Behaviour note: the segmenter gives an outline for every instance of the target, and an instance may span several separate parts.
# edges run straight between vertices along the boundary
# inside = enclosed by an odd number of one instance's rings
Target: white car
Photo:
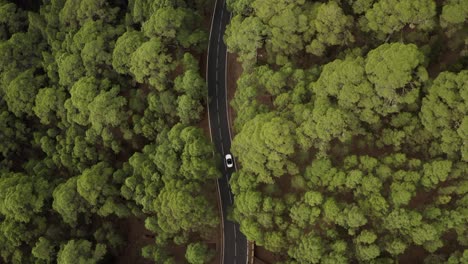
[[[233,159],[231,154],[226,154],[225,157],[226,165],[228,168],[232,168],[234,164],[233,161]]]

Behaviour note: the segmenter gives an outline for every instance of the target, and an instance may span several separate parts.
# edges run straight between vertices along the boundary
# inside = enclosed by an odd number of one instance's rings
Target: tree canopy
[[[204,117],[206,98],[206,84],[200,66],[208,35],[204,20],[213,2],[204,0],[148,1],[63,0],[43,1],[0,1],[0,146],[0,262],[16,264],[43,263],[99,263],[116,261],[124,255],[128,263],[143,263],[145,257],[157,263],[183,261],[183,255],[176,257],[172,249],[177,246],[187,249],[189,244],[202,245],[214,239],[219,221],[214,194],[216,180],[220,175],[211,143],[198,125]],[[208,248],[195,246],[186,257],[194,261],[205,261],[213,256]]]
[[[226,31],[225,39],[228,50],[237,56],[238,64],[231,62],[228,69],[241,73],[235,85],[229,84],[229,89],[235,89],[235,94],[230,104],[234,115],[232,151],[238,162],[239,171],[233,173],[230,183],[234,197],[234,207],[231,214],[248,240],[254,240],[263,261],[288,263],[459,263],[466,253],[466,210],[467,102],[466,1],[400,0],[348,0],[340,1],[232,0],[226,2],[234,15]]]

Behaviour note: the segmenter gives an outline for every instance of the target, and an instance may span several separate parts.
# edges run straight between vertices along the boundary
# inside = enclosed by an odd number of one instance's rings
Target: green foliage
[[[158,245],[150,245],[142,248],[142,256],[146,258],[151,259],[158,263],[171,264],[175,263],[174,259],[168,255],[166,251],[165,252],[165,248]]]
[[[101,162],[88,169],[84,170],[83,174],[78,177],[76,183],[78,194],[86,200],[97,212],[100,216],[106,216],[113,213],[120,217],[124,217],[129,215],[128,209],[123,205],[119,203],[118,199],[119,193],[118,189],[113,186],[111,181],[114,170],[110,165],[103,162]]]
[[[189,263],[194,264],[202,264],[207,263],[213,258],[214,254],[205,244],[197,243],[192,243],[188,245],[186,252],[185,257]]]
[[[170,255],[169,240],[179,244],[212,239],[218,219],[215,203],[207,190],[213,189],[214,180],[220,176],[213,154],[213,147],[201,130],[192,126],[200,122],[206,98],[206,81],[200,76],[199,57],[206,45],[207,31],[202,25],[204,12],[211,9],[209,1],[199,0],[190,3],[183,0],[133,1],[78,0],[24,1],[17,5],[10,1],[0,0],[0,160],[0,263],[99,263],[117,259],[123,249],[124,226],[143,228],[137,219],[148,219],[148,227],[158,238],[156,251],[151,248],[144,254],[159,263],[176,263]],[[141,258],[127,260],[137,263]],[[167,160],[165,150],[171,153]],[[192,223],[196,217],[200,223]]]
[[[85,263],[89,264],[98,263],[104,256],[106,252],[106,247],[102,244],[97,244],[94,246],[90,241],[86,240],[69,240],[65,245],[61,247],[57,257],[57,263],[63,264],[67,263],[74,264],[74,263],[78,264]]]
[[[365,14],[365,23],[367,28],[378,33],[389,34],[402,29],[406,26],[412,29],[417,29],[427,31],[431,30],[435,24],[434,18],[436,14],[436,8],[435,1],[431,0],[418,0],[414,1],[408,0],[381,0],[371,6],[373,8],[368,9]]]
[[[19,8],[13,3],[9,3],[3,0],[0,4],[0,39],[3,40],[9,39],[13,34],[18,32],[23,31],[26,25],[26,12]]]
[[[468,124],[467,113],[468,89],[466,85],[468,78],[468,71],[463,71],[457,74],[448,72],[442,72],[434,81],[429,90],[427,95],[423,98],[420,116],[424,127],[438,140],[433,143],[439,146],[440,149],[451,157],[461,156],[464,161],[468,161],[468,148],[465,143],[468,138]]]
[[[325,252],[323,242],[320,238],[309,235],[303,237],[300,242],[300,243],[296,248],[292,248],[288,253],[296,259],[301,263],[320,263],[321,258]]]
[[[206,83],[203,79],[198,73],[198,66],[194,67],[189,65],[184,65],[185,68],[187,68],[183,75],[179,76],[175,79],[174,85],[174,89],[183,94],[177,98],[177,115],[179,116],[181,123],[185,124],[189,124],[196,121],[200,120],[201,115],[204,108],[202,103],[204,103],[206,98],[207,90]],[[187,54],[186,54],[186,56],[192,56]]]
[[[72,226],[76,226],[78,222],[78,216],[81,214],[87,215],[85,214],[88,213],[89,207],[86,203],[86,200],[83,199],[77,191],[77,178],[76,177],[68,179],[65,183],[63,183],[57,186],[53,192],[53,209],[59,213],[63,219],[64,222]]]
[[[35,99],[35,104],[33,108],[35,115],[39,118],[41,123],[47,125],[54,123],[58,121],[58,119],[63,119],[64,117],[63,115],[65,111],[64,107],[63,107],[66,96],[64,90],[51,87],[47,87],[39,90]]]
[[[158,224],[164,232],[171,234],[175,234],[182,231],[201,232],[206,232],[215,227],[218,223],[218,217],[213,209],[205,198],[201,196],[194,196],[193,194],[200,191],[200,187],[195,184],[186,185],[186,187],[176,189],[178,182],[170,182],[162,190],[155,201],[155,209],[158,215]]]
[[[251,6],[256,16],[260,19],[262,23],[269,26],[266,28],[265,33],[267,35],[266,46],[268,53],[272,55],[271,59],[279,64],[285,64],[287,56],[294,54],[303,48],[305,44],[313,33],[314,29],[309,27],[308,23],[309,13],[311,9],[311,5],[304,2],[306,1],[295,1],[293,2],[280,0],[276,1],[272,4],[271,1],[261,0],[257,0],[252,2]],[[235,34],[242,34],[242,31]]]
[[[353,22],[353,18],[350,16],[346,16],[341,8],[336,2],[332,1],[328,3],[323,4],[318,7],[314,22],[314,27],[316,31],[315,39],[306,47],[307,52],[320,56],[324,53],[326,47],[336,45],[345,45],[355,40],[350,31],[350,28]]]
[[[5,94],[5,100],[8,106],[9,110],[13,113],[18,117],[22,117],[24,115],[31,115],[33,112],[34,101],[39,89],[43,82],[43,78],[39,76],[34,76],[34,69],[30,69],[21,73],[14,78],[4,90]]]
[[[258,17],[248,17],[244,19],[240,16],[236,14],[231,20],[225,32],[226,36],[225,40],[229,50],[233,52],[240,53],[240,59],[245,62],[256,60],[257,50],[263,46],[262,41],[266,31],[266,27],[261,21]]]
[[[347,0],[347,2],[351,5],[353,10],[355,14],[361,14],[370,9],[375,0]]]
[[[35,258],[43,260],[47,262],[48,263],[50,263],[52,259],[52,255],[56,252],[54,252],[54,246],[51,241],[43,237],[40,237],[38,241],[32,250],[32,253]]]
[[[118,96],[119,90],[117,87],[113,87],[110,91],[101,91],[93,100],[88,106],[89,112],[89,119],[91,126],[97,133],[102,133],[103,128],[112,127],[123,127],[128,118],[128,114],[126,113],[124,108],[127,104],[127,101],[124,97]]]
[[[229,51],[237,53],[243,69],[237,83],[235,96],[231,103],[235,113],[234,127],[236,134],[231,149],[242,168],[231,176],[230,185],[235,196],[232,216],[248,239],[282,257],[285,263],[384,263],[403,262],[402,255],[422,254],[428,263],[457,263],[466,244],[464,225],[466,182],[462,176],[466,169],[466,144],[468,132],[466,106],[466,18],[466,0],[435,1],[431,0],[357,0],[335,1],[238,0],[226,2],[234,15],[226,31],[225,38]]]
[[[360,57],[357,58],[348,57],[344,60],[336,60],[324,66],[319,78],[316,83],[314,83],[312,87],[317,96],[331,96],[337,99],[337,103],[340,108],[345,109],[354,113],[363,121],[371,124],[376,123],[380,120],[378,114],[386,112],[381,99],[377,96],[372,84],[366,77],[364,67],[365,60]]]
[[[182,8],[163,7],[156,10],[152,15],[149,20],[144,23],[142,30],[147,37],[152,38],[160,38],[164,41],[171,41],[175,40],[178,44],[185,48],[192,46],[195,47],[203,44],[206,39],[206,35],[204,31],[196,27],[199,23],[200,18],[195,13],[188,9]]]
[[[298,140],[300,144],[304,149],[308,149],[314,145],[318,147],[319,150],[326,151],[328,147],[329,142],[336,138],[343,142],[350,140],[353,134],[359,132],[357,119],[348,112],[346,112],[337,107],[333,107],[328,99],[324,98],[317,98],[312,113],[310,110],[311,105],[301,106],[297,110],[299,114],[296,118],[295,122],[299,124],[297,132]]]
[[[59,55],[56,60],[57,65],[58,69],[59,83],[60,85],[67,86],[71,85],[81,78],[85,73],[85,71],[82,60],[79,55],[64,53]]]
[[[419,90],[423,82],[427,80],[427,72],[421,65],[424,60],[423,54],[419,51],[415,45],[411,44],[407,45],[398,43],[392,44],[384,44],[369,52],[366,62],[365,69],[370,82],[374,84],[376,89],[376,93],[384,99],[393,103],[404,103],[411,104],[418,98]]]
[[[448,175],[451,170],[452,166],[452,162],[447,160],[445,161],[435,161],[429,164],[425,164],[424,167],[424,173],[421,179],[421,181],[422,185],[428,188],[435,186],[436,186],[441,182],[443,182],[447,180]]]
[[[26,175],[20,173],[10,174],[3,174],[2,172],[0,179],[0,214],[15,220],[15,221],[27,223],[31,221],[34,216],[42,211],[46,200],[50,198],[50,188],[46,180],[38,177],[34,178],[31,178]]]
[[[466,5],[466,0],[449,0],[446,5],[443,6],[441,17],[441,24],[443,27],[447,27],[450,25],[463,23],[466,19],[468,14],[468,9]]]
[[[243,129],[233,141],[232,151],[239,159],[243,164],[244,169],[258,175],[258,182],[272,183],[274,177],[279,177],[285,173],[294,173],[298,170],[293,163],[287,160],[294,152],[295,140],[292,135],[295,124],[281,117],[277,117],[272,113],[270,114],[260,115],[245,124]]]
[[[166,52],[166,50],[159,38],[153,38],[148,41],[143,43],[131,56],[130,65],[130,72],[134,75],[136,80],[141,83],[147,83],[155,87],[159,91],[166,90],[165,84],[167,80],[167,74],[173,69],[172,58]]]
[[[17,118],[11,113],[3,108],[4,109],[0,108],[0,124],[0,136],[4,141],[0,146],[0,153],[6,158],[20,150],[20,144],[27,141],[27,136],[28,130],[25,124],[21,120]]]
[[[85,126],[89,124],[89,112],[88,105],[92,102],[99,92],[101,90],[107,90],[110,85],[108,80],[101,81],[93,77],[83,77],[75,83],[71,88],[70,93],[71,97],[66,101],[64,105],[67,110],[67,118],[69,122],[74,122],[80,125]]]
[[[230,186],[235,196],[230,218],[240,223],[240,230],[257,245],[273,252],[286,263],[378,263],[403,262],[401,256],[416,254],[427,263],[465,263],[468,242],[466,228],[468,139],[466,49],[467,0],[347,0],[343,1],[229,0],[226,5],[235,13],[224,37],[229,50],[236,53],[243,66],[233,101],[235,137],[232,147],[241,169],[231,175]],[[97,263],[113,261],[122,255],[125,225],[137,230],[142,221],[157,239],[141,251],[142,255],[158,263],[176,263],[173,246],[187,246],[186,257],[190,263],[207,263],[213,255],[205,242],[214,241],[219,221],[216,208],[214,183],[220,174],[212,146],[201,129],[193,126],[200,123],[206,102],[207,86],[198,65],[206,45],[207,35],[205,22],[214,2],[207,0],[132,0],[126,1],[82,0],[22,1],[17,5],[10,1],[0,0],[0,203],[0,263]]]
[[[117,39],[114,50],[112,56],[112,65],[116,72],[123,74],[129,74],[131,65],[131,54],[137,50],[145,40],[143,34],[139,31],[127,31],[121,36]]]

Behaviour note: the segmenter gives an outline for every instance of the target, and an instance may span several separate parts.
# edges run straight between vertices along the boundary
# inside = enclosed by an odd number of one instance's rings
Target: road
[[[223,40],[224,31],[230,19],[231,15],[226,8],[225,0],[217,0],[215,6],[214,13],[212,21],[208,51],[207,71],[208,93],[208,108],[211,137],[217,151],[224,158],[225,154],[230,152],[231,140],[231,135],[228,116],[227,99],[226,74],[226,58],[227,50]],[[221,169],[223,176],[218,180],[222,206],[223,230],[224,234],[223,253],[223,264],[243,264],[247,263],[247,241],[245,237],[239,230],[239,225],[231,221],[227,220],[227,209],[233,205],[234,198],[229,186],[229,180],[234,168],[228,169],[223,161],[223,165]]]

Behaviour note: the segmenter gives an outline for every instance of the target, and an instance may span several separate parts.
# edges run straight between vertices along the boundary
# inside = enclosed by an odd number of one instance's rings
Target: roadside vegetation
[[[232,176],[230,183],[235,195],[235,206],[232,215],[247,238],[277,256],[281,263],[468,263],[468,102],[468,0],[325,0],[321,1],[257,0],[227,0],[233,15],[225,37],[229,51],[237,54],[243,70],[231,105],[236,113],[232,151],[240,163],[240,170]]]
[[[0,262],[17,264],[38,263],[117,263],[128,245],[126,223],[131,218],[143,220],[151,243],[138,250],[147,259],[157,263],[202,263],[212,258],[218,230],[219,219],[215,195],[215,179],[220,176],[213,154],[213,147],[198,125],[203,116],[206,94],[206,85],[199,68],[199,58],[207,47],[207,33],[202,21],[212,8],[210,0],[185,1],[143,0],[66,0],[34,1],[34,6],[27,5],[28,1],[20,1],[20,7],[12,1],[0,0]],[[143,263],[138,259],[126,263]],[[172,254],[175,248],[183,253]]]

